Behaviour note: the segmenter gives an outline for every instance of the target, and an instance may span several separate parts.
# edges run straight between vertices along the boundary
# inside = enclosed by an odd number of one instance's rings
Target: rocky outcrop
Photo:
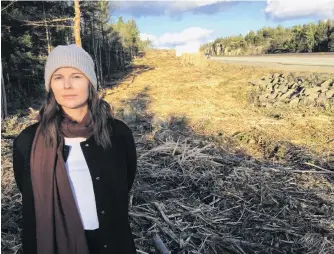
[[[259,106],[269,107],[271,106],[278,107],[288,105],[291,107],[310,106],[317,106],[325,108],[334,108],[334,77],[321,77],[318,75],[312,75],[308,77],[296,77],[291,73],[289,74],[276,73],[272,74],[269,74],[263,77],[259,80],[250,82],[254,87],[250,95],[251,101]]]

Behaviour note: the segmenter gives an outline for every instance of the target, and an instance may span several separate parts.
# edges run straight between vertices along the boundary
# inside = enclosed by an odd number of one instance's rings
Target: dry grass
[[[261,68],[222,64],[210,62],[208,66],[203,67],[183,64],[181,60],[173,56],[173,52],[167,51],[160,53],[152,51],[145,58],[137,59],[135,63],[139,66],[150,66],[152,69],[143,73],[135,79],[131,86],[120,86],[113,89],[111,94],[105,97],[117,108],[122,107],[122,100],[134,97],[145,89],[150,101],[147,110],[154,115],[168,120],[171,116],[187,118],[189,126],[198,133],[215,136],[219,133],[229,137],[241,134],[248,137],[246,142],[236,139],[238,146],[247,153],[257,158],[262,158],[266,156],[261,149],[263,143],[270,144],[274,147],[276,143],[285,141],[311,151],[315,154],[321,156],[330,156],[329,152],[334,152],[334,127],[334,111],[325,111],[315,108],[296,109],[286,108],[281,109],[259,108],[251,106],[248,102],[249,90],[248,82],[261,77],[269,72],[274,72],[274,70]]]
[[[124,83],[105,91],[105,99],[113,104],[116,114],[122,114],[122,109],[131,106],[136,109],[137,122],[130,125],[134,132],[138,154],[138,171],[130,197],[130,220],[138,253],[156,253],[152,239],[158,235],[171,253],[288,253],[329,254],[334,252],[334,181],[333,148],[333,112],[316,109],[260,109],[248,105],[248,81],[262,76],[272,70],[210,63],[204,66],[194,66],[182,63],[180,59],[175,58],[170,51],[152,51],[144,58],[135,60],[135,75],[124,79]],[[32,121],[32,116],[19,116],[4,121],[2,129],[2,252],[15,254],[20,248],[19,225],[21,218],[21,199],[13,179],[11,160],[12,138]]]

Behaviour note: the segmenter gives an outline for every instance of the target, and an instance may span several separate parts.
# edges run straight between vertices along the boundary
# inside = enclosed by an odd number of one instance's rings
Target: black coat
[[[93,137],[91,137],[80,144],[92,177],[100,228],[100,246],[101,254],[135,254],[136,252],[133,237],[129,223],[128,214],[128,193],[131,189],[133,184],[137,168],[137,157],[135,143],[131,129],[123,122],[117,119],[109,119],[114,132],[111,137],[112,147],[106,150],[96,144]],[[22,225],[23,233],[22,237],[24,254],[36,254],[36,233],[34,203],[30,170],[30,157],[32,144],[37,127],[39,123],[36,123],[27,127],[18,135],[14,141],[13,150],[13,166],[15,179],[18,187],[22,195],[22,208],[23,220]],[[68,146],[64,146],[64,157],[66,161],[69,152]]]

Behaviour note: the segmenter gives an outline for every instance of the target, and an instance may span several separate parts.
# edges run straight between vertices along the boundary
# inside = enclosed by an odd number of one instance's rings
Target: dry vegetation
[[[143,58],[136,59],[131,73],[116,86],[102,92],[107,100],[114,106],[115,114],[123,118],[134,113],[136,121],[129,123],[134,132],[138,151],[138,171],[130,198],[130,219],[138,253],[154,253],[159,238],[172,253],[320,253],[325,254],[334,253],[334,165],[333,112],[315,108],[303,109],[270,109],[253,107],[248,103],[249,81],[259,78],[273,70],[212,63],[190,65],[175,57],[171,51],[151,51]],[[31,115],[10,118],[3,123],[2,141],[2,251],[14,254],[20,247],[19,230],[21,198],[13,181],[11,162],[12,138],[31,121]],[[118,83],[116,79],[110,84]]]

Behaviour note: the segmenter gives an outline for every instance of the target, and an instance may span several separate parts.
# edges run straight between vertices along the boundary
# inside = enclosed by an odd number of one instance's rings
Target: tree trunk
[[[112,78],[111,77],[110,69],[110,65],[111,63],[110,62],[111,58],[110,60],[111,51],[111,47],[109,42],[107,39],[108,50],[106,54],[106,62],[108,74],[108,79]]]
[[[80,9],[79,0],[74,0],[75,15],[74,22],[74,36],[76,45],[81,46],[82,46],[81,42],[80,31]]]
[[[101,44],[100,42],[99,49],[99,57],[100,73],[100,86],[103,87],[104,87],[103,71],[102,61],[101,50]]]
[[[119,69],[120,64],[119,63],[119,54],[118,49],[116,46],[115,53],[115,58],[116,68],[114,69]]]
[[[46,21],[46,17],[44,8],[44,4],[43,2],[43,6],[44,20],[46,32],[46,39],[47,41],[48,53],[52,52],[51,51],[51,40],[49,30],[48,25]]]
[[[100,83],[99,72],[98,58],[97,53],[98,41],[95,41],[95,33],[93,21],[91,21],[91,29],[92,45],[92,51],[94,55],[94,59],[96,70],[97,75],[98,83]]]
[[[7,110],[7,105],[6,94],[3,75],[2,63],[1,65],[1,119],[5,119],[8,115]]]

